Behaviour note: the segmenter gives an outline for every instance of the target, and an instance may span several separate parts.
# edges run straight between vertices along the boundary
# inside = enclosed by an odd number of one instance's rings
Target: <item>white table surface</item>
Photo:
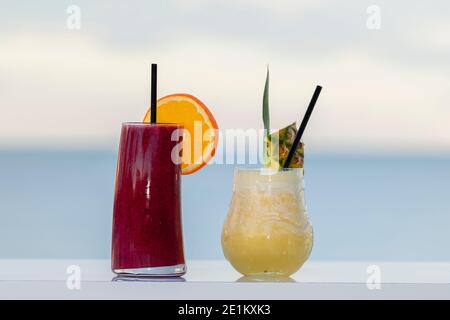
[[[188,270],[187,274],[181,278],[157,279],[149,279],[137,281],[126,281],[130,279],[119,279],[111,272],[109,260],[0,260],[0,299],[231,299],[235,300],[246,299],[450,299],[450,262],[308,262],[295,274],[290,279],[265,281],[244,278],[231,267],[226,260],[193,260],[187,262]],[[70,276],[67,272],[68,266],[79,266],[81,273],[80,289],[69,289],[66,282]],[[380,273],[380,289],[369,289],[367,282],[369,277],[368,266],[376,265]]]

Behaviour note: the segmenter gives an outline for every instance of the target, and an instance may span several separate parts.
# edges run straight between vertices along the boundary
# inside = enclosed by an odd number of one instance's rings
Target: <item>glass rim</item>
[[[122,122],[122,125],[140,125],[151,126],[166,125],[170,125],[183,127],[183,124],[179,123],[167,122],[160,122],[154,123],[134,121],[129,121],[125,122]]]
[[[243,177],[255,174],[260,177],[269,177],[267,178],[273,177],[274,179],[278,177],[287,177],[291,176],[292,178],[296,177],[297,178],[303,179],[304,175],[304,168],[284,168],[280,169],[270,168],[253,168],[239,167],[235,167],[234,172],[235,177]]]
[[[259,186],[268,186],[273,189],[282,188],[290,188],[294,186],[299,186],[303,190],[304,172],[303,168],[288,168],[279,170],[271,168],[240,168],[236,167],[234,172],[233,185],[233,190],[244,189],[253,189]]]
[[[271,168],[259,167],[255,168],[247,167],[235,167],[234,169],[235,171],[252,172],[272,172],[270,171],[277,172],[292,172],[299,171],[303,172],[304,170],[304,168],[283,168],[279,169]]]

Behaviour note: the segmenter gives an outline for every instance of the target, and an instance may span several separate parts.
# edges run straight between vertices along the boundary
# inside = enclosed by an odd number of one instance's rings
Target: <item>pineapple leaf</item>
[[[269,70],[267,66],[267,71],[265,84],[263,98],[263,120],[266,136],[270,136],[270,126],[269,105]]]
[[[266,166],[270,166],[270,157],[269,155],[268,146],[270,138],[270,126],[269,103],[269,69],[267,66],[267,70],[265,83],[263,97],[263,108],[262,112],[264,128],[265,131],[264,135],[263,152],[263,157],[264,165]]]

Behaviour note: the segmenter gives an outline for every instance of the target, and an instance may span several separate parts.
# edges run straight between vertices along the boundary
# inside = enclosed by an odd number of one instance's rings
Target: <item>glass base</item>
[[[176,277],[184,275],[186,272],[186,264],[177,264],[179,265],[168,266],[154,267],[150,267],[130,269],[114,269],[113,272],[117,274],[121,274],[131,276],[137,276],[160,277]]]

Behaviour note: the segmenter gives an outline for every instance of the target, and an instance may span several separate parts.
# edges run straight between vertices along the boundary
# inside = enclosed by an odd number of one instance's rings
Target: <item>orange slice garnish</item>
[[[181,168],[181,173],[185,175],[193,173],[205,166],[209,160],[213,157],[218,143],[218,126],[216,121],[207,107],[197,98],[189,94],[179,93],[165,96],[159,99],[157,103],[157,122],[162,123],[178,123],[184,125],[183,142],[183,150]],[[144,116],[144,122],[150,122],[150,108]]]

